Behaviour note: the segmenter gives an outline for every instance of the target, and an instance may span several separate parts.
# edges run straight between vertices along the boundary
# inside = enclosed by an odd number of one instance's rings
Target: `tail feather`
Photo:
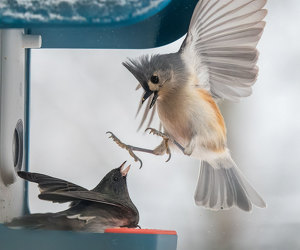
[[[264,201],[261,197],[248,182],[234,163],[230,156],[226,156],[218,159],[212,164],[202,160],[197,187],[195,194],[195,200],[196,204],[214,210],[228,209],[234,206],[236,206],[245,211],[252,211],[252,204],[253,204],[259,207],[267,207]]]
[[[10,222],[5,224],[9,227],[23,227],[33,229],[37,229],[44,228],[47,223],[49,223],[49,217],[50,217],[54,214],[50,213],[47,213],[43,214],[32,214],[26,215],[19,217],[15,218]]]

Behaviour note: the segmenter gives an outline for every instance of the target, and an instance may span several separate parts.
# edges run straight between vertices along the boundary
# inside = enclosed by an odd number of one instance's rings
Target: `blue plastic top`
[[[42,1],[36,0],[5,0],[0,3],[0,28],[26,28],[28,33],[42,35],[42,48],[147,48],[161,46],[174,41],[184,35],[187,31],[190,19],[197,0],[104,0],[46,0]]]
[[[10,229],[0,223],[0,243],[1,241],[0,249],[19,250],[19,249],[26,250],[41,250],[39,249],[48,250],[80,250],[84,249],[93,250],[120,250],[118,249],[127,250],[176,250],[177,246],[177,235],[157,234],[151,234],[101,233],[91,233],[81,232],[61,231],[41,230],[19,229]]]
[[[145,19],[157,13],[167,6],[171,0],[120,0],[116,1],[106,0],[43,0],[45,1],[32,0],[20,1],[8,0],[0,4],[0,20],[1,27],[40,27],[53,26],[57,27],[69,25],[71,26],[84,25],[90,26],[131,24]]]

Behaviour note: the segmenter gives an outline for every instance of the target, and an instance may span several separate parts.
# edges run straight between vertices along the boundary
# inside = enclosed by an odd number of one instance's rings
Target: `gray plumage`
[[[231,157],[226,140],[226,130],[223,118],[217,105],[217,101],[224,100],[237,101],[241,98],[251,95],[253,85],[257,79],[258,69],[256,65],[258,57],[256,46],[263,32],[265,24],[263,20],[267,13],[264,7],[266,0],[199,0],[194,11],[187,34],[178,52],[164,55],[144,56],[135,60],[131,59],[123,64],[135,77],[144,91],[137,113],[141,112],[142,103],[149,97],[139,128],[143,126],[147,120],[149,127],[157,110],[158,115],[165,134],[172,140],[177,142],[177,147],[185,154],[196,158],[201,161],[198,183],[194,197],[196,204],[213,210],[228,209],[234,206],[249,212],[254,204],[259,207],[266,207],[265,202],[241,174]],[[162,154],[167,152],[166,143],[162,143],[154,150],[154,154]],[[152,113],[148,110],[153,107]],[[171,142],[169,146],[175,146]]]
[[[248,182],[236,166],[232,159],[228,158],[220,158],[218,161],[218,167],[212,167],[207,161],[202,161],[195,196],[195,200],[197,205],[206,207],[214,210],[227,209],[231,207],[236,206],[245,211],[252,211],[252,203],[259,207],[264,203],[263,199],[259,195]]]
[[[181,55],[189,56],[189,60],[194,63],[193,67],[199,77],[199,86],[209,91],[215,99],[226,99],[232,101],[237,101],[242,97],[250,96],[252,92],[251,86],[255,83],[257,77],[258,71],[256,64],[258,57],[258,53],[256,46],[262,34],[265,23],[262,19],[267,15],[267,10],[262,9],[267,0],[236,0],[238,1],[226,0],[220,1],[200,0],[195,9],[192,17],[187,35],[178,53]],[[144,56],[135,61],[130,59],[131,65],[136,67],[136,71],[128,67],[128,63],[123,63],[133,74],[139,82],[144,81],[153,72],[153,68],[152,64],[156,65],[159,61],[156,54],[156,60],[150,63],[149,56]],[[139,126],[139,130],[143,125],[148,115],[148,108],[145,107],[143,117]],[[148,124],[150,126],[153,120],[154,113],[149,119]],[[159,63],[157,67],[167,68],[168,66]],[[173,64],[174,60],[166,58],[164,64],[168,61]],[[139,107],[137,114],[141,111],[141,107]],[[145,75],[143,70],[148,70]]]
[[[200,77],[201,86],[211,92],[213,97],[235,101],[242,97],[249,96],[252,92],[251,87],[256,80],[258,71],[256,64],[258,53],[256,46],[262,34],[265,23],[263,19],[268,12],[263,8],[267,0],[239,0],[235,1],[229,0],[218,1],[202,0],[197,5],[194,11],[190,24],[187,36],[180,49],[180,53],[190,56],[195,55],[195,70]],[[200,74],[205,69],[207,75]]]
[[[131,200],[128,192],[126,178],[129,168],[123,169],[124,162],[121,167],[111,170],[94,189],[88,190],[75,184],[56,178],[42,174],[25,172],[17,172],[20,177],[29,181],[38,183],[41,192],[38,198],[58,203],[71,202],[70,208],[64,211],[55,213],[33,214],[26,215],[15,219],[6,224],[11,227],[23,227],[36,229],[66,230],[96,232],[103,232],[105,228],[112,227],[137,227],[139,219],[139,214],[137,209]]]

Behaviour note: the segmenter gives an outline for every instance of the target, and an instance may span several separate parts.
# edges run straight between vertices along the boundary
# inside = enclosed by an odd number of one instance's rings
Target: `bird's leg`
[[[163,142],[154,150],[159,150],[157,151],[164,149],[169,150],[168,143],[169,141],[173,143],[175,145],[186,155],[190,156],[192,153],[196,145],[196,136],[192,137],[191,141],[189,143],[186,147],[184,147],[174,139],[167,135],[155,129],[151,128],[147,128],[146,131],[150,129],[150,133],[160,136],[163,138]],[[166,144],[165,148],[161,147],[164,146],[161,144],[165,143]]]
[[[112,138],[114,142],[116,142],[120,147],[125,149],[129,152],[130,156],[132,156],[135,162],[139,161],[140,163],[140,169],[142,166],[142,162],[140,158],[135,155],[133,151],[135,150],[135,147],[130,145],[124,144],[126,143],[120,142],[122,141],[118,139],[112,132],[109,131],[105,133],[110,134],[109,138]]]
[[[168,147],[164,150],[163,149],[161,145],[163,144],[163,143],[153,150],[152,149],[148,149],[137,147],[130,145],[128,145],[122,142],[111,132],[107,132],[105,133],[110,134],[109,138],[111,138],[122,148],[126,149],[129,153],[134,159],[134,161],[139,161],[140,163],[140,169],[143,165],[141,159],[138,157],[136,155],[133,151],[137,151],[147,153],[158,155],[161,155],[165,153],[169,154],[167,161],[169,161],[171,157],[171,153]],[[165,143],[164,142],[164,147],[165,147],[169,144]]]
[[[144,131],[146,131],[150,130],[149,134],[153,133],[151,134],[157,135],[163,138],[163,141],[161,145],[156,148],[159,148],[163,143],[164,141],[166,145],[166,151],[168,154],[168,150],[170,152],[169,146],[168,145],[169,141],[178,147],[183,153],[185,152],[185,148],[179,143],[177,141],[166,134],[163,133],[153,128],[148,128]]]
[[[168,145],[168,139],[163,139],[163,140],[160,145],[159,145],[153,150],[153,154],[158,155],[168,154],[169,156],[167,160],[165,161],[168,162],[171,158],[171,152]]]

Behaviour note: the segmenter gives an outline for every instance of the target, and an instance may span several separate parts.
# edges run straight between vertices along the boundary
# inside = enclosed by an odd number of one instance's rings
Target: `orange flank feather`
[[[198,91],[202,99],[207,102],[212,109],[214,113],[216,118],[216,122],[213,122],[211,125],[217,132],[219,136],[219,143],[216,143],[211,141],[207,143],[206,147],[214,151],[218,151],[219,152],[224,151],[226,138],[226,129],[224,119],[217,105],[210,94],[205,90],[201,89],[198,90]]]

